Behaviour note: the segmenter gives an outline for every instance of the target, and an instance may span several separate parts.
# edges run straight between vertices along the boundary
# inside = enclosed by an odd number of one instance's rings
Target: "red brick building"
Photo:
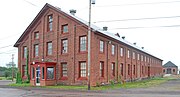
[[[87,84],[88,80],[87,73],[88,73],[87,60],[87,45],[88,39],[87,35],[88,29],[88,23],[71,14],[63,12],[61,9],[48,4],[46,4],[27,28],[15,44],[14,46],[18,48],[18,66],[23,78],[26,78],[27,76],[25,72],[27,51],[28,49],[29,61],[29,71],[31,79],[30,82],[33,85],[39,85],[43,86],[46,85],[65,84],[70,85]],[[92,25],[91,34],[91,55],[90,80],[91,86],[95,86],[97,83],[104,84],[108,83],[112,81],[118,82],[119,80],[128,81],[157,76],[162,75],[162,60],[150,54],[143,49],[138,47],[134,44],[128,42],[117,34],[116,35],[112,34],[105,30],[100,30],[97,26]]]
[[[163,73],[166,74],[170,74],[177,75],[178,71],[178,66],[177,66],[173,63],[170,61],[169,61],[163,65]]]

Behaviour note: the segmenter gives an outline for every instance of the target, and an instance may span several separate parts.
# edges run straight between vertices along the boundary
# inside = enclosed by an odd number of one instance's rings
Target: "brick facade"
[[[23,47],[27,47],[29,51],[29,73],[31,70],[31,66],[33,62],[52,62],[56,63],[55,68],[56,66],[56,72],[55,81],[42,81],[40,85],[66,84],[71,85],[78,85],[87,84],[88,77],[81,78],[79,73],[80,67],[80,62],[86,62],[86,76],[87,74],[87,44],[86,47],[86,51],[82,52],[80,50],[80,36],[86,36],[86,45],[88,41],[87,32],[87,25],[76,19],[72,16],[65,13],[59,9],[48,4],[46,4],[33,21],[24,32],[14,46],[18,48],[18,65],[21,75],[23,70],[22,66],[25,65],[26,60],[23,56],[24,52],[23,51]],[[92,86],[94,86],[98,83],[102,84],[108,83],[112,81],[118,82],[119,80],[128,81],[151,77],[158,76],[162,75],[162,60],[150,54],[143,51],[143,49],[139,49],[132,47],[132,46],[111,37],[107,35],[100,33],[97,31],[92,31],[91,34],[91,73],[90,71],[91,76],[90,80]],[[62,70],[61,63],[67,63],[67,78],[62,77]],[[68,42],[68,46],[67,53],[62,53],[62,42],[65,38]],[[53,15],[52,31],[48,31],[48,15]],[[52,41],[52,55],[47,55],[47,43]],[[34,54],[35,49],[33,45],[38,44],[39,49],[38,50],[38,55],[36,58]],[[62,30],[63,25],[68,25],[68,32],[64,33],[63,34]],[[104,63],[103,64],[103,77],[100,76],[100,62]],[[104,42],[103,52],[100,52],[100,39]],[[39,32],[39,38],[35,40],[35,32]],[[115,48],[114,51],[116,52],[112,56],[112,44]],[[114,64],[114,76],[112,73],[112,64]],[[120,55],[121,51],[120,48],[123,48],[123,56]],[[35,85],[33,80],[31,80],[32,85]],[[129,58],[128,55],[128,50],[129,52]],[[139,61],[138,58],[138,53],[139,55]],[[132,57],[135,56],[135,58]]]

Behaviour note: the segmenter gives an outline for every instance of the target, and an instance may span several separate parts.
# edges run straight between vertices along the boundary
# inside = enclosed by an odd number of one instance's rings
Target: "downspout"
[[[56,64],[56,69],[58,68],[59,69],[57,65],[59,63],[59,57],[58,57],[59,56],[59,53],[58,53],[59,50],[58,50],[59,39],[58,38],[59,38],[59,33],[58,33],[59,32],[59,16],[58,16],[58,21],[57,22],[58,27],[57,27],[57,54],[56,54],[57,56],[56,57],[57,57],[56,62],[58,63]],[[57,70],[56,70],[56,74],[55,75],[56,75],[56,85],[57,85],[58,77],[57,75],[58,73],[57,73]],[[59,71],[60,71],[60,70]]]
[[[75,83],[75,65],[76,67],[75,62],[76,64],[75,59],[76,47],[75,48],[76,44],[76,25],[74,25],[74,61],[73,59],[74,63],[74,78],[73,82]]]
[[[117,83],[119,79],[118,70],[118,62],[119,64],[118,58],[118,54],[119,56],[118,51],[118,43],[117,46],[117,50],[116,48],[117,52],[116,55],[117,53],[116,58],[116,66],[117,78]]]
[[[109,60],[108,53],[108,45],[109,41],[107,41],[107,53],[106,58],[107,70],[107,83],[109,83],[109,79],[108,66],[108,58]]]
[[[126,80],[126,71],[127,73],[126,66],[126,48],[124,48],[125,55],[124,53],[125,61],[124,67],[125,69],[124,76],[124,80]]]

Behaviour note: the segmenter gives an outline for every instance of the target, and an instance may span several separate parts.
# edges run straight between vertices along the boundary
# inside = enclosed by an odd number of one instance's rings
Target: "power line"
[[[0,49],[5,48],[6,48],[14,45],[12,43],[11,45],[7,45],[7,46],[0,47]]]
[[[36,6],[34,7],[38,7],[38,6],[31,2],[26,0],[22,0],[30,4],[31,5]]]
[[[129,6],[142,5],[147,5],[160,4],[173,3],[179,3],[180,1],[169,1],[165,2],[155,2],[141,3],[137,3],[127,4],[113,5],[107,5],[95,6],[96,7],[112,7],[125,6]]]
[[[149,28],[155,28],[168,27],[180,27],[180,25],[168,25],[166,26],[157,26],[145,27],[128,27],[122,28],[118,28],[108,29],[110,30],[123,29],[136,29]]]
[[[93,22],[95,23],[108,22],[112,22],[125,21],[132,21],[139,20],[143,20],[156,19],[162,19],[175,18],[180,18],[180,16],[170,16],[166,17],[155,17],[145,18],[141,18],[129,19],[125,19],[117,20],[113,20],[101,21]]]

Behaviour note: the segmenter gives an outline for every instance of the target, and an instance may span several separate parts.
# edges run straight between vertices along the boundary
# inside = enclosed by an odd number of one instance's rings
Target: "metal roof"
[[[179,67],[177,66],[173,63],[170,61],[167,62],[167,63],[162,66],[165,67],[177,67],[175,68]]]

